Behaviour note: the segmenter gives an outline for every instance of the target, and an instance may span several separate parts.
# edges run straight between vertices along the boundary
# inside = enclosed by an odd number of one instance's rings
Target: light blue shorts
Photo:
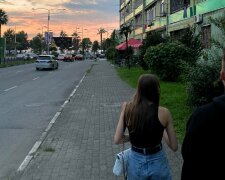
[[[148,155],[144,155],[131,150],[130,156],[128,159],[127,170],[127,174],[128,180],[172,180],[169,165],[164,151],[163,149],[158,152],[154,154]]]

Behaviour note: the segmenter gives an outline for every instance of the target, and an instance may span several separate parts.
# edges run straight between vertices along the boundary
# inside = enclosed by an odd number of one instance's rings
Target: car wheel
[[[39,69],[40,68],[36,68],[37,72]]]
[[[58,64],[57,62],[56,69],[58,69]]]

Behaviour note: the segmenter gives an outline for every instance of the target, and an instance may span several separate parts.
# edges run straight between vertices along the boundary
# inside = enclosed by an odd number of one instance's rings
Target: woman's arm
[[[174,151],[177,151],[178,147],[178,145],[175,131],[174,129],[172,116],[169,110],[165,108],[163,108],[163,116],[162,116],[165,120],[166,124],[165,125],[165,129],[163,135],[163,137],[168,146]]]
[[[129,135],[124,135],[124,113],[126,105],[126,102],[124,102],[122,106],[121,114],[120,115],[116,130],[114,137],[114,143],[116,144],[120,144],[124,142],[124,143],[129,141]]]

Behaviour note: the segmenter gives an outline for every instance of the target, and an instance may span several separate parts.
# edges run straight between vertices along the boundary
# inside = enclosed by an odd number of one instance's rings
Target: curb
[[[28,154],[20,165],[16,172],[19,173],[20,173],[27,167],[29,163],[33,158],[39,148],[47,136],[48,133],[62,112],[64,107],[68,104],[70,100],[74,95],[82,82],[86,76],[87,74],[86,72],[83,77],[81,79],[78,84],[69,96],[65,101],[58,111],[56,113],[50,122],[47,127],[42,134],[39,140],[35,142],[35,143],[32,148],[29,152]]]

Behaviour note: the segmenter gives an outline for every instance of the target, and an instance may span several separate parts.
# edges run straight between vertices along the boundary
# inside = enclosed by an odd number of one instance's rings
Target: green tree
[[[197,64],[196,63],[196,62],[198,59],[202,54],[202,49],[203,49],[202,47],[201,38],[200,34],[196,34],[195,32],[195,28],[193,27],[188,27],[184,32],[182,37],[181,37],[180,41],[190,49],[192,55],[190,59],[189,57],[189,62],[186,62],[193,65]]]
[[[72,40],[73,51],[74,50],[77,52],[79,48],[80,38],[80,37],[76,31],[72,34],[73,39]]]
[[[92,46],[92,42],[91,42],[90,38],[83,38],[82,43],[81,41],[82,52],[84,55],[84,52]]]
[[[3,9],[0,9],[0,39],[1,37],[1,29],[2,25],[8,24],[7,23],[8,21],[8,17],[6,13]]]
[[[162,37],[162,34],[159,32],[153,32],[155,31],[151,32],[151,30],[148,34],[147,32],[146,38],[143,40],[142,45],[140,48],[140,52],[139,61],[140,66],[145,70],[147,70],[149,68],[145,61],[144,60],[144,56],[148,47],[155,46],[161,43],[163,43],[167,41],[167,39]]]
[[[6,50],[10,51],[9,52],[9,54],[11,54],[11,50],[14,49],[15,45],[15,31],[9,28],[9,29],[6,30],[6,33],[5,31],[3,37],[6,38]]]
[[[49,48],[50,51],[57,51],[57,47],[55,43],[56,42],[52,42]]]
[[[67,40],[68,39],[64,38],[68,36],[65,31],[61,30],[60,35],[62,43],[58,46],[60,46],[60,51],[64,52],[65,49],[69,48],[67,45],[67,41],[66,43]]]
[[[224,93],[224,89],[222,83],[218,77],[221,67],[222,50],[225,46],[225,13],[215,18],[209,18],[210,22],[217,27],[213,29],[217,31],[217,36],[214,36],[211,41],[212,49],[204,49],[202,57],[198,59],[198,60],[195,66],[188,68],[185,74],[186,76],[185,78],[187,86],[188,104],[192,106],[198,106],[212,101],[214,97]]]
[[[213,18],[211,17],[209,18],[210,22],[216,26],[220,31],[220,32],[217,37],[218,38],[213,38],[211,41],[213,45],[220,49],[223,49],[225,46],[225,42],[224,44],[225,38],[225,12],[223,15],[217,18]]]
[[[125,25],[121,26],[119,33],[122,37],[123,35],[125,36],[126,46],[126,57],[129,69],[130,67],[130,60],[131,56],[128,51],[128,37],[129,35],[132,31],[132,25],[130,24],[123,24]]]
[[[107,32],[104,28],[100,28],[99,30],[98,28],[98,33],[100,36],[100,51],[102,51],[102,39],[103,41],[102,35]]]
[[[124,34],[125,38],[126,44],[126,49],[128,49],[128,37],[131,32],[132,32],[132,28],[131,24],[126,24],[122,26],[121,27],[119,33],[119,34],[123,36]]]
[[[31,40],[31,47],[34,51],[36,53],[41,54],[44,48],[45,49],[46,47],[46,43],[44,42],[43,35],[39,33]]]
[[[65,31],[61,30],[60,35],[60,37],[67,37],[68,36]]]
[[[99,45],[98,41],[94,41],[92,46],[92,50],[95,54],[96,53],[100,46]]]
[[[23,50],[27,50],[29,47],[28,36],[26,32],[22,31],[21,31],[16,34],[17,49],[21,51],[20,52]]]
[[[103,49],[104,51],[111,47],[115,47],[116,45],[116,41],[110,38],[108,38],[104,40],[103,43]]]

